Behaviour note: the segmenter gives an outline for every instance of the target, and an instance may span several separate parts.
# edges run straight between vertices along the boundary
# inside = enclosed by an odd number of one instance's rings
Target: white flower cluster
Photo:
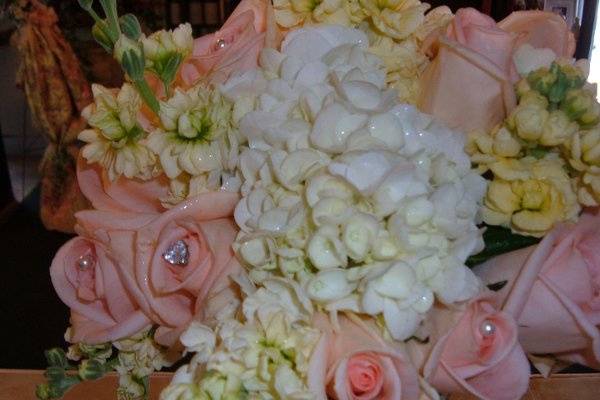
[[[194,321],[180,338],[188,353],[195,353],[191,362],[178,370],[171,384],[161,395],[161,400],[190,399],[207,399],[216,400],[246,398],[310,400],[316,397],[306,387],[306,374],[310,357],[321,333],[310,327],[312,304],[297,283],[289,279],[275,278],[263,281],[263,287],[256,289],[250,282],[239,277],[246,297],[241,305],[242,321],[233,313],[227,316],[222,315],[215,330]]]
[[[113,344],[119,351],[115,369],[119,375],[119,387],[118,392],[119,398],[128,399],[140,398],[147,395],[147,382],[144,383],[154,371],[159,371],[164,367],[169,367],[177,360],[178,354],[172,353],[168,353],[165,348],[158,345],[154,340],[150,330],[146,330],[129,338],[114,342]]]
[[[479,292],[479,282],[464,264],[467,257],[483,249],[481,234],[476,225],[479,204],[485,192],[485,181],[471,170],[462,135],[446,128],[410,106],[399,104],[395,92],[385,88],[385,72],[380,59],[367,52],[368,40],[361,31],[339,26],[318,26],[289,32],[280,52],[267,48],[260,56],[261,68],[231,79],[220,89],[234,104],[234,119],[247,143],[239,158],[243,197],[234,213],[241,231],[234,247],[249,269],[251,278],[258,283],[275,275],[296,278],[311,299],[331,312],[342,310],[383,316],[388,330],[395,339],[402,340],[412,336],[436,297],[445,304],[466,300]]]

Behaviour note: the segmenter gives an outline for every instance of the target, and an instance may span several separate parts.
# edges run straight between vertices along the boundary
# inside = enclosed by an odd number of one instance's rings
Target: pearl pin
[[[222,49],[226,47],[226,43],[224,39],[219,39],[216,43],[216,48],[218,49]]]
[[[480,327],[480,331],[483,336],[493,336],[496,330],[496,327],[492,322],[488,320],[484,320]]]
[[[89,267],[93,266],[95,260],[91,254],[87,254],[80,257],[79,258],[77,262],[79,269],[84,270],[88,269]]]

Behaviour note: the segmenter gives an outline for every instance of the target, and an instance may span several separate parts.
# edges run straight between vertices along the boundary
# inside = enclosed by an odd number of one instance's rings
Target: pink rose
[[[507,32],[499,28],[494,20],[490,17],[481,13],[473,8],[464,8],[458,10],[452,22],[448,27],[446,35],[447,37],[476,52],[486,57],[507,74],[516,73],[512,58],[517,35]]]
[[[174,344],[193,317],[201,319],[205,317],[203,305],[213,294],[225,288],[229,283],[228,275],[238,272],[241,267],[234,256],[231,247],[238,230],[231,217],[238,198],[237,194],[222,192],[211,192],[190,199],[161,214],[137,214],[101,211],[85,211],[78,214],[78,229],[87,232],[91,232],[95,238],[111,249],[111,256],[129,267],[120,269],[125,288],[154,323],[160,325],[155,336],[158,342],[167,345]],[[171,264],[163,256],[178,243],[184,243],[187,253],[186,262]]]
[[[70,341],[94,344],[108,342],[132,335],[152,324],[150,320],[131,297],[125,287],[122,277],[122,269],[131,268],[130,264],[117,262],[110,257],[109,250],[102,244],[92,239],[77,237],[64,244],[54,258],[50,270],[52,282],[60,298],[71,310],[71,322]]]
[[[373,399],[384,400],[396,400],[417,399],[419,394],[418,375],[405,355],[382,338],[373,323],[344,316],[339,317],[339,329],[335,330],[325,315],[317,314],[313,321],[315,326],[322,331],[323,335],[310,361],[308,376],[309,389],[321,399],[330,398],[338,400],[369,400]]]
[[[526,351],[541,354],[553,353],[562,359],[598,368],[600,364],[600,214],[587,212],[578,223],[560,226],[545,237],[540,244],[496,257],[476,268],[476,272],[486,284],[507,281],[506,285],[496,294],[505,311],[513,315],[519,324],[519,339]]]
[[[512,13],[506,18],[498,23],[498,27],[507,32],[518,34],[517,48],[522,44],[527,43],[531,45],[535,48],[549,48],[553,50],[558,57],[564,57],[568,58],[573,57],[576,47],[576,42],[574,36],[566,22],[562,17],[554,13],[536,10],[520,11]]]
[[[497,310],[488,298],[480,298],[472,301],[462,308],[453,310],[436,306],[431,316],[432,331],[427,344],[422,345],[410,341],[411,353],[416,364],[423,365],[423,374],[426,380],[438,390],[444,393],[469,393],[483,399],[512,400],[521,398],[527,391],[530,372],[529,364],[524,352],[517,340],[517,325],[509,314]]]
[[[86,160],[80,156],[77,165],[77,178],[80,189],[83,194],[92,204],[95,209],[107,211],[151,213],[159,213],[165,210],[161,204],[160,199],[168,196],[169,190],[169,181],[165,175],[146,181],[121,177],[114,182],[110,182],[106,174],[98,164],[88,164]]]
[[[434,39],[428,38],[425,42],[429,49],[423,49],[435,56],[421,76],[421,90],[419,100],[420,109],[439,118],[452,128],[460,129],[467,133],[473,130],[489,130],[503,121],[516,105],[516,98],[513,87],[513,81],[517,78],[512,57],[517,36],[500,30],[491,18],[473,9],[469,8],[457,11],[455,18],[449,26],[445,35],[441,35]]]
[[[256,67],[259,53],[264,46],[267,35],[267,18],[270,2],[262,0],[243,0],[234,11],[219,31],[201,37],[195,40],[193,54],[182,67],[181,78],[185,86],[190,86],[203,77],[207,77],[212,83],[222,83],[234,72],[241,72]]]

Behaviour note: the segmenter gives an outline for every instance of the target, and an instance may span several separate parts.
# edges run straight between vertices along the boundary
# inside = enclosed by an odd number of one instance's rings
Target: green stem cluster
[[[131,14],[127,14],[119,18],[117,10],[117,5],[116,0],[99,0],[101,6],[106,17],[104,20],[93,10],[93,0],[78,0],[79,4],[94,19],[95,24],[92,29],[92,33],[96,41],[106,50],[111,54],[115,54],[115,46],[121,37],[124,36],[134,42],[135,49],[130,49],[125,51],[122,57],[116,57],[149,108],[156,114],[158,114],[159,108],[159,103],[144,76],[145,66],[146,68],[142,45],[138,41],[141,36],[141,28],[139,22],[135,16]]]
[[[101,362],[95,359],[86,359],[80,362],[79,365],[74,365],[69,362],[64,351],[58,347],[45,351],[45,355],[48,365],[45,374],[47,382],[37,386],[36,391],[37,398],[41,400],[54,399],[60,399],[72,387],[84,381],[97,380],[109,372],[114,370],[114,366],[116,362],[116,357],[105,362]]]

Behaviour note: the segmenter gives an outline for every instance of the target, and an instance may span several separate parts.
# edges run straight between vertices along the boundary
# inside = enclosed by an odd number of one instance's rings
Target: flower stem
[[[158,115],[158,112],[160,108],[159,103],[156,97],[149,86],[145,79],[143,79],[134,81],[135,86],[138,91],[142,97],[144,101],[150,108],[154,113]]]

